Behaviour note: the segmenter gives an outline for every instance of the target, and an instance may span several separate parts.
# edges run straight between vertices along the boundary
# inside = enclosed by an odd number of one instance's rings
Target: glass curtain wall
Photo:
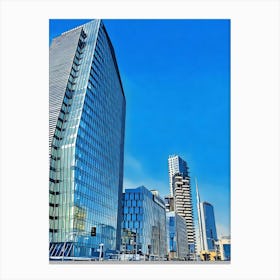
[[[129,231],[136,234],[137,251],[146,255],[155,256],[162,258],[166,255],[167,250],[166,245],[166,222],[164,201],[159,197],[153,194],[143,186],[133,189],[126,189],[123,195],[123,232]]]
[[[119,245],[121,216],[121,202],[123,171],[123,158],[125,115],[125,98],[113,48],[103,23],[99,20],[94,20],[82,26],[65,93],[54,135],[51,150],[50,175],[50,244],[58,244],[65,247],[65,243],[72,244],[69,256],[80,257],[97,257],[100,244],[104,244],[104,251],[117,250]],[[76,29],[68,32],[76,32]]]

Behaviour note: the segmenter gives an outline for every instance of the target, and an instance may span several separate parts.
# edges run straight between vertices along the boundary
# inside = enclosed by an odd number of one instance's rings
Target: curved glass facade
[[[104,251],[117,250],[120,244],[121,204],[123,173],[124,130],[125,122],[125,98],[113,48],[103,23],[99,20],[94,20],[82,26],[69,31],[53,40],[50,51],[50,73],[55,71],[55,65],[51,63],[51,57],[56,56],[62,61],[68,61],[70,56],[65,56],[64,49],[66,45],[76,44],[72,62],[72,67],[69,74],[51,143],[50,168],[50,256],[79,257],[94,257],[98,255],[99,244],[104,244]],[[54,101],[57,91],[50,86],[50,95]],[[79,38],[75,41],[70,38],[78,33]],[[55,119],[55,114],[50,113],[50,119]],[[53,45],[57,45],[55,51],[51,51]],[[53,83],[50,76],[50,85]]]

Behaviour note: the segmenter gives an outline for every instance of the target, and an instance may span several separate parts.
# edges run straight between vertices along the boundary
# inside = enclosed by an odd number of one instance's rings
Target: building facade
[[[122,237],[123,251],[127,250],[131,251],[131,248],[126,240],[127,240],[127,232],[131,236],[135,236],[135,250],[139,253],[149,256],[154,256],[160,258],[165,257],[167,253],[166,242],[166,221],[164,201],[160,198],[156,192],[151,192],[143,186],[133,189],[126,189],[123,195],[123,223],[122,227],[123,239]]]
[[[178,173],[180,173],[184,176],[189,176],[188,171],[188,167],[186,161],[183,160],[180,156],[176,155],[170,155],[168,159],[168,165],[169,177],[170,195],[173,196],[173,176]]]
[[[216,251],[217,249],[216,243],[218,242],[217,236],[215,220],[214,212],[214,208],[210,203],[206,202],[200,202],[200,213],[201,225],[202,235],[201,233],[202,239],[202,250],[209,251]]]
[[[123,175],[123,163],[125,120],[126,101],[112,44],[102,20],[93,20],[88,23],[66,32],[53,39],[49,52],[49,159],[50,163],[49,182],[49,238],[50,244],[49,251],[50,257],[81,257],[90,258],[98,255],[99,244],[104,244],[104,251],[117,250],[120,246],[121,224],[121,206]]]
[[[231,259],[231,238],[228,236],[224,236],[219,239],[219,249],[222,261],[230,261]]]
[[[185,176],[182,174],[178,173],[173,176],[172,182],[173,180],[173,188],[174,204],[175,212],[179,215],[185,219],[187,228],[187,238],[189,258],[194,260],[196,251],[196,239],[195,234],[194,217],[192,199],[192,194],[189,176]]]
[[[174,197],[170,195],[168,195],[164,197],[166,212],[170,212],[174,211]]]
[[[179,259],[186,260],[188,255],[188,249],[187,251],[188,246],[187,239],[187,230],[186,223],[185,219],[177,214],[173,211],[169,211],[171,212],[166,212],[167,237],[167,247],[169,259]]]

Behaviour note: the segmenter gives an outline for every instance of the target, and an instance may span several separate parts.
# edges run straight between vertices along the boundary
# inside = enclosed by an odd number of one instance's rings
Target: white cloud
[[[230,230],[229,226],[227,226],[223,224],[217,223],[216,225],[218,238],[221,238],[223,236],[229,236],[230,234]]]
[[[131,169],[136,172],[143,172],[143,170],[141,162],[134,157],[128,154],[126,154],[124,160],[124,164],[126,169],[127,168]]]
[[[136,188],[140,186],[144,186],[149,190],[153,189],[158,190],[161,197],[163,197],[169,193],[169,189],[168,180],[167,182],[156,180],[155,180],[146,172],[143,164],[136,158],[130,154],[126,154],[125,156],[124,165],[124,174],[123,189]]]

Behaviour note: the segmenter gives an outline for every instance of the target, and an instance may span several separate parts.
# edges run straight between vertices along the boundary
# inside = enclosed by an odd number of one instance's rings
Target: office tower
[[[180,173],[184,176],[189,176],[187,163],[182,158],[177,155],[170,155],[168,159],[169,178],[170,194],[172,197],[173,195],[173,177],[176,173]]]
[[[49,234],[50,244],[49,253],[52,258],[80,257],[91,258],[97,256],[99,247],[103,244],[104,252],[120,248],[121,220],[121,206],[123,175],[123,161],[125,118],[126,101],[112,44],[102,20],[93,20],[88,23],[66,32],[53,39],[49,52],[49,134],[50,156],[49,191]]]
[[[166,221],[164,201],[159,197],[158,193],[150,191],[143,186],[133,189],[126,189],[123,195],[123,236],[122,240],[123,248],[123,253],[127,251],[132,251],[127,241],[127,231],[130,236],[135,236],[135,245],[137,252],[150,257],[156,257],[161,258],[165,257],[167,251],[166,244]]]
[[[173,180],[173,192],[174,200],[175,212],[186,220],[187,232],[188,250],[190,259],[194,259],[195,255],[196,247],[196,243],[195,232],[194,221],[192,201],[192,195],[190,183],[190,179],[189,177],[179,173],[178,173],[173,176],[172,182]]]
[[[169,259],[182,259],[186,260],[187,258],[188,252],[187,233],[186,222],[184,218],[177,214],[173,211],[169,211],[171,212],[166,212],[167,238],[167,247]]]
[[[201,239],[202,243],[201,245],[201,249],[207,251],[214,251],[217,249],[216,244],[217,240],[218,241],[217,237],[215,221],[214,213],[214,209],[212,205],[210,203],[206,202],[200,202],[200,208],[199,206],[200,211],[199,216],[200,216],[201,226],[200,224],[201,232]]]

